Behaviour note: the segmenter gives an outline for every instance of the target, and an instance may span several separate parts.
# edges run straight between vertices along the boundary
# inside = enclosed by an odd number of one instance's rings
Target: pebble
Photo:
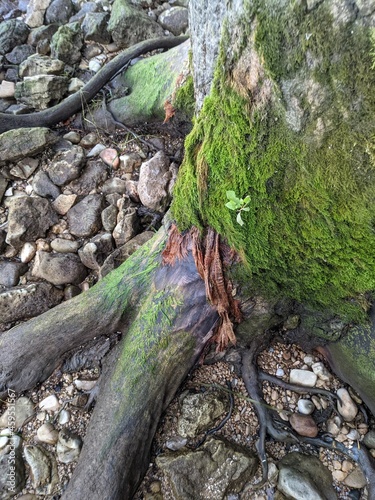
[[[351,429],[347,435],[347,439],[349,439],[353,441],[355,441],[359,440],[360,436],[357,430],[356,429]]]
[[[302,415],[297,413],[294,413],[289,417],[289,421],[292,427],[296,432],[302,436],[312,437],[316,437],[319,431],[317,426],[314,420],[311,416],[307,415]]]
[[[342,467],[341,468],[344,472],[348,472],[352,470],[353,469],[353,465],[350,461],[346,460],[345,459],[342,463]]]
[[[329,420],[327,423],[327,432],[328,432],[334,436],[334,437],[338,435],[340,431],[340,424],[339,424],[334,420]]]
[[[58,439],[58,432],[54,427],[52,424],[47,422],[48,423],[43,424],[37,431],[37,437],[39,441],[45,443],[53,445],[57,443]]]
[[[293,384],[297,384],[306,387],[314,387],[316,383],[317,379],[317,375],[313,372],[312,371],[296,369],[292,369],[290,372],[290,383]]]
[[[309,366],[311,366],[312,365],[314,361],[313,362],[313,357],[311,356],[305,356],[303,359],[304,363]]]
[[[315,410],[315,406],[311,400],[305,399],[300,399],[298,402],[298,410],[301,414],[306,415],[310,415]]]
[[[73,194],[67,195],[61,194],[54,200],[52,204],[57,213],[61,215],[65,215],[74,204],[77,198],[77,194]]]
[[[341,388],[336,391],[338,396],[341,400],[341,404],[339,400],[337,403],[338,412],[341,414],[345,421],[350,422],[355,418],[358,412],[358,408],[350,396],[346,388]]]
[[[105,148],[99,155],[105,164],[115,169],[119,168],[120,162],[118,153],[115,149],[111,148]]]
[[[73,144],[77,144],[80,142],[81,138],[79,133],[72,131],[70,131],[63,136],[64,139],[69,141]]]
[[[20,259],[22,263],[27,263],[31,261],[34,257],[36,253],[36,247],[35,243],[26,242],[23,246],[20,253]]]
[[[320,379],[323,381],[330,381],[331,377],[331,376],[327,369],[322,362],[319,362],[312,364],[311,367],[313,371],[318,377]]]
[[[2,449],[7,445],[9,440],[8,436],[1,436],[0,439],[0,449]]]
[[[64,425],[68,423],[70,420],[71,416],[69,411],[65,409],[63,409],[59,414],[58,418],[58,422],[60,425]]]
[[[347,475],[344,471],[340,470],[335,470],[332,472],[332,476],[334,480],[341,482],[345,479]]]
[[[283,377],[285,374],[284,370],[281,368],[277,368],[276,373],[276,377]]]
[[[76,379],[74,382],[74,384],[77,388],[78,390],[85,391],[90,391],[94,388],[97,383],[97,380],[82,380]]]
[[[184,447],[187,443],[187,439],[182,437],[183,436],[176,435],[167,440],[165,444],[168,449],[172,451],[177,451]]]
[[[59,410],[61,406],[56,395],[50,395],[45,398],[39,403],[39,407],[43,410],[50,411],[55,411]]]
[[[357,467],[346,477],[344,481],[343,481],[346,486],[357,489],[364,488],[367,484],[366,478],[360,468]]]
[[[80,451],[82,447],[82,439],[76,434],[67,430],[63,430],[59,432],[58,442],[56,447],[57,455],[59,461],[66,464],[75,461],[79,457]]]
[[[91,132],[83,137],[80,142],[80,145],[86,149],[91,148],[97,144],[98,142],[98,137],[95,133]]]
[[[372,449],[375,449],[375,430],[371,430],[364,436],[363,441],[363,442],[368,448]]]
[[[103,151],[106,149],[105,145],[104,145],[100,143],[98,144],[97,144],[91,149],[87,155],[87,158],[91,158],[97,156]]]

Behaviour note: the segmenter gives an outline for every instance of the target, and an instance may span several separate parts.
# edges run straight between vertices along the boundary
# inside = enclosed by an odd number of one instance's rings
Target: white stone
[[[31,261],[34,257],[36,253],[36,246],[34,243],[26,242],[23,246],[20,253],[20,259],[22,263],[27,263]]]
[[[360,435],[356,429],[351,429],[349,433],[347,434],[347,438],[353,441],[355,441],[359,440]]]
[[[37,437],[39,441],[44,443],[51,444],[56,444],[58,440],[58,432],[51,423],[44,423],[37,431]]]
[[[65,409],[63,409],[59,414],[58,418],[58,422],[60,425],[64,425],[69,422],[71,416],[69,411]]]
[[[324,381],[329,381],[331,377],[330,373],[328,371],[322,362],[313,363],[311,367],[313,371],[318,377],[318,378]]]
[[[101,69],[102,65],[102,63],[95,58],[94,58],[89,61],[89,69],[94,72],[96,73],[97,72]]]
[[[315,410],[315,406],[311,400],[305,399],[300,399],[298,402],[298,411],[302,414],[306,415],[310,415]]]
[[[61,406],[56,395],[50,395],[41,401],[39,404],[40,409],[48,411],[55,411],[59,410],[60,406]]]
[[[317,379],[317,375],[313,372],[312,371],[296,369],[292,369],[290,372],[290,383],[300,385],[306,387],[314,387],[316,383]]]
[[[4,448],[7,444],[8,444],[9,440],[8,436],[1,436],[0,439],[0,449]]]
[[[0,98],[6,98],[13,97],[15,92],[15,84],[16,83],[4,80],[3,80],[0,85]]]
[[[337,403],[338,412],[341,414],[345,421],[349,422],[353,420],[356,416],[358,412],[358,408],[352,399],[348,391],[344,388],[337,389],[337,396],[341,399],[341,404],[339,400]]]
[[[308,355],[303,358],[304,363],[307,365],[311,366],[313,364],[313,360],[312,356],[310,356]]]
[[[91,391],[96,384],[97,384],[97,380],[82,380],[76,379],[74,382],[74,383],[77,388],[78,389],[82,391]]]
[[[277,368],[276,372],[276,376],[279,377],[283,377],[285,374],[284,370],[281,368]]]
[[[70,82],[68,88],[68,93],[72,94],[80,90],[85,84],[81,79],[74,77],[70,80]]]

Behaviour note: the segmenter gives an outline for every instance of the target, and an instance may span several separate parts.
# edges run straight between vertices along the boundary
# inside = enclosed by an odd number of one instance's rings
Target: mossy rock
[[[144,122],[157,121],[163,121],[165,117],[165,110],[164,105],[166,101],[173,103],[180,75],[187,71],[189,60],[189,43],[188,41],[164,53],[143,59],[128,69],[122,77],[118,79],[117,85],[129,89],[129,94],[111,101],[108,106],[115,119],[130,126]],[[182,107],[191,105],[185,95],[180,95],[179,106]]]

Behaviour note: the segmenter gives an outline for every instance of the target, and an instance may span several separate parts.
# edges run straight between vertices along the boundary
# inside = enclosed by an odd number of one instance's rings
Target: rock
[[[47,128],[35,127],[37,128],[23,128],[10,130],[0,135],[0,157],[2,162],[10,161],[14,162],[23,158],[35,155],[39,153],[56,140],[56,136]]]
[[[48,396],[41,401],[39,403],[39,407],[41,410],[50,411],[54,412],[59,410],[61,406],[56,395],[52,394],[52,395]]]
[[[123,245],[136,236],[139,226],[139,220],[137,216],[136,209],[132,207],[128,207],[119,213],[117,219],[117,224],[114,229],[112,234],[115,241],[117,248]]]
[[[102,151],[106,149],[106,148],[103,144],[99,143],[100,144],[96,144],[87,154],[87,158],[91,158],[99,155]]]
[[[43,44],[48,43],[48,52],[40,53],[40,55],[44,55],[49,52],[49,43],[53,36],[59,28],[55,23],[51,25],[44,25],[34,28],[29,35],[28,39],[28,43],[33,46],[38,47],[40,42]],[[39,73],[43,73],[42,71]]]
[[[71,131],[65,134],[64,133],[63,139],[70,141],[73,144],[79,144],[81,138],[79,133],[74,131]]]
[[[275,375],[280,378],[284,376],[285,374],[284,370],[281,368],[277,368]]]
[[[306,370],[296,369],[292,369],[290,372],[290,383],[300,385],[306,387],[314,387],[316,383],[317,379],[317,375],[314,372]]]
[[[290,416],[289,421],[292,427],[299,435],[303,436],[312,437],[316,437],[319,431],[319,430],[313,418],[309,415],[305,415],[294,413]]]
[[[43,171],[39,171],[34,177],[32,185],[34,192],[38,195],[42,197],[56,199],[60,194],[60,190],[51,180],[47,174]]]
[[[7,436],[1,436],[0,439],[0,450],[2,450],[9,442],[9,437]]]
[[[59,253],[53,254],[41,251],[38,251],[36,255],[32,271],[32,275],[43,279],[55,285],[72,284],[79,284],[84,280],[87,274],[87,271],[76,254],[70,253]]]
[[[306,415],[310,415],[315,410],[315,406],[311,400],[305,399],[302,399],[298,400],[298,410],[301,414]]]
[[[364,437],[362,442],[366,446],[371,449],[375,449],[375,430],[370,430]]]
[[[150,239],[155,235],[152,231],[146,231],[139,234],[120,247],[111,254],[107,258],[102,266],[100,270],[100,276],[101,278],[105,276],[114,269],[118,267],[131,255]]]
[[[59,480],[56,461],[53,455],[43,448],[36,445],[29,445],[24,447],[24,452],[25,458],[30,468],[30,474],[33,488],[35,489],[39,495],[43,495],[51,494],[56,486]]]
[[[75,22],[77,21],[82,22],[84,19],[87,13],[93,12],[97,12],[102,11],[102,5],[97,3],[93,1],[89,1],[87,2],[79,4],[81,5],[81,6],[80,10],[73,16],[71,17],[70,22]]]
[[[81,30],[80,23],[74,22],[61,26],[55,34],[53,35],[51,43],[51,56],[71,65],[80,61],[83,35]]]
[[[85,153],[82,147],[75,145],[68,150],[59,152],[55,155],[48,167],[48,174],[53,183],[59,186],[61,186],[75,179],[79,176],[84,164],[85,158]]]
[[[138,153],[129,153],[127,154],[122,155],[119,157],[120,161],[120,170],[124,172],[125,173],[132,173],[141,166],[142,162],[142,160]]]
[[[26,42],[29,32],[29,28],[26,23],[20,20],[16,19],[12,19],[0,23],[0,56],[9,53],[13,48]]]
[[[112,7],[112,11],[108,25],[108,30],[117,46],[120,48],[126,47],[147,39],[160,37],[164,36],[164,32],[161,26],[147,16],[145,12],[129,4],[128,0],[115,0]]]
[[[90,392],[97,384],[98,380],[84,380],[76,379],[74,382],[74,384],[78,390]]]
[[[345,479],[347,475],[344,471],[340,470],[335,470],[332,472],[332,476],[334,480],[341,482]]]
[[[15,89],[15,83],[13,82],[3,80],[0,85],[0,98],[10,98],[14,97]]]
[[[120,163],[118,152],[114,149],[112,148],[105,148],[99,155],[105,164],[115,169],[117,169]]]
[[[61,194],[56,198],[52,204],[57,213],[61,215],[65,215],[70,209],[74,204],[77,198],[76,194],[67,195]]]
[[[130,200],[136,203],[140,203],[140,199],[138,193],[138,182],[130,180],[126,180],[126,194],[129,196]],[[170,183],[169,186],[170,188]]]
[[[26,420],[34,414],[34,406],[32,402],[26,397],[20,397],[15,401],[14,406],[8,407],[5,411],[0,418],[0,428],[5,428],[9,427],[12,422],[14,425],[15,429],[22,427]],[[15,421],[13,421],[13,417],[15,417]]]
[[[58,420],[59,425],[63,425],[67,424],[70,420],[70,418],[71,416],[69,411],[64,409],[59,413]]]
[[[64,76],[46,75],[39,75],[35,76],[25,77],[23,81],[16,84],[15,94],[15,98],[19,101],[36,110],[41,110],[46,109],[52,105],[61,101],[68,89],[68,78]]]
[[[162,12],[158,19],[159,24],[165,29],[171,32],[176,36],[180,35],[187,29],[188,25],[188,12],[187,8],[176,6]]]
[[[105,231],[112,232],[117,222],[117,217],[118,211],[116,207],[112,205],[110,205],[102,211],[101,215],[102,223],[103,227]]]
[[[311,367],[313,371],[318,377],[318,378],[324,381],[330,381],[331,377],[330,373],[329,372],[322,362],[313,363]]]
[[[106,168],[101,161],[89,161],[81,176],[77,179],[69,184],[69,189],[77,194],[87,194],[98,187],[101,184],[107,180],[108,173]]]
[[[99,142],[99,138],[96,133],[90,132],[91,133],[85,135],[81,140],[80,145],[84,148],[88,149],[93,147]]]
[[[173,497],[182,500],[221,500],[231,493],[239,493],[243,487],[253,476],[257,467],[257,460],[253,453],[248,450],[237,445],[218,438],[209,437],[205,443],[195,451],[183,451],[163,454],[156,457],[156,463],[166,476],[171,485]]]
[[[32,174],[38,167],[39,165],[39,160],[37,159],[29,158],[25,158],[21,160],[15,165],[15,166],[11,168],[10,172],[13,176],[18,177],[22,179],[28,179]]]
[[[126,181],[123,180],[117,177],[112,177],[105,182],[102,187],[102,191],[105,195],[114,193],[125,194],[126,192]]]
[[[67,218],[71,234],[80,237],[90,237],[100,230],[101,226],[101,214],[103,202],[101,195],[87,195],[84,199],[69,210],[67,214]]]
[[[16,248],[21,248],[24,242],[30,241],[34,241],[39,238],[45,236],[46,231],[54,224],[58,223],[58,218],[47,199],[20,196],[13,198],[9,201],[8,230],[6,242]]]
[[[290,499],[301,500],[336,500],[337,497],[332,485],[332,480],[331,473],[324,466],[317,457],[294,452],[286,455],[278,464],[279,470],[278,489]]]
[[[345,479],[344,481],[343,481],[346,486],[357,489],[364,488],[367,484],[366,478],[365,477],[363,473],[359,467],[356,467]]]
[[[104,44],[108,44],[111,40],[111,36],[108,30],[109,13],[93,12],[85,14],[84,20],[82,24],[82,28],[84,35],[85,41],[92,41]]]
[[[51,248],[57,252],[62,253],[76,253],[78,250],[81,244],[77,241],[60,238],[57,238],[51,242]]]
[[[112,237],[110,233],[106,233],[104,234],[100,234],[95,237],[81,249],[79,251],[79,256],[83,264],[90,269],[94,270],[99,271],[100,267],[103,263],[107,255],[111,253],[113,249],[113,242]]]
[[[44,23],[44,18],[45,12],[50,3],[51,0],[30,0],[27,9],[26,19],[25,20],[27,24],[31,28],[42,26]]]
[[[15,47],[14,47],[12,51],[6,55],[6,59],[12,64],[18,65],[22,63],[24,61],[30,56],[35,53],[35,48],[30,45],[26,44],[22,44],[24,45],[19,45]]]
[[[58,458],[59,461],[63,463],[70,463],[78,459],[82,446],[82,439],[77,435],[70,431],[65,429],[59,432],[59,437],[56,449]]]
[[[50,4],[45,13],[45,24],[55,24],[62,25],[67,24],[70,18],[74,13],[74,8],[73,3],[69,0],[53,0]]]
[[[27,271],[27,267],[25,264],[18,262],[0,261],[0,285],[7,287],[13,287],[17,285],[19,281],[21,275]]]
[[[9,290],[0,292],[0,322],[9,323],[24,319],[30,318],[36,316],[60,303],[63,298],[63,292],[57,289],[48,283],[36,283],[13,288]]]
[[[22,263],[27,263],[31,261],[34,257],[36,252],[36,246],[34,243],[26,242],[23,246],[20,253],[20,259]]]
[[[167,440],[165,444],[166,448],[172,451],[177,451],[183,448],[187,443],[187,439],[182,437],[178,435],[176,435]]]
[[[170,197],[168,193],[168,186],[171,176],[169,169],[169,158],[160,150],[154,157],[141,165],[139,178],[138,189],[139,197],[143,205],[154,210],[164,212],[170,202]]]
[[[190,393],[184,397],[181,406],[181,413],[178,419],[177,428],[178,434],[183,437],[195,437],[200,433],[213,427],[216,420],[219,417],[226,411],[226,399],[222,394],[217,391],[212,391],[204,393]]]
[[[47,75],[60,75],[63,73],[65,65],[63,61],[56,59],[43,55],[37,53],[32,55],[20,65],[19,72],[21,79],[28,76]]]
[[[347,439],[354,441],[358,441],[360,439],[360,435],[358,431],[355,429],[351,429],[348,433],[346,437],[347,437]]]
[[[358,412],[358,408],[351,397],[348,391],[344,388],[337,389],[337,396],[341,399],[341,404],[339,400],[337,403],[337,408],[339,413],[341,414],[345,421],[350,422],[355,418]]]
[[[57,443],[58,439],[58,432],[51,423],[47,422],[42,425],[42,426],[38,428],[37,433],[37,437],[40,442],[53,445]]]
[[[5,239],[6,239],[6,235],[5,231],[1,230],[0,231],[0,253],[2,253],[6,246]]]
[[[18,441],[13,437],[12,442],[14,449],[10,447],[3,450],[0,454],[0,496],[2,500],[8,500],[12,498],[17,494],[21,492],[25,485],[25,467],[22,456],[22,452],[20,444],[20,440],[18,437]],[[14,467],[10,471],[10,464]]]

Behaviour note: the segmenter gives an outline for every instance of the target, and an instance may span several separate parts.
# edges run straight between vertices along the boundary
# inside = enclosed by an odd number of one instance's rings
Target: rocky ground
[[[173,186],[183,154],[183,136],[178,130],[171,134],[159,124],[154,133],[142,126],[129,131],[120,128],[108,133],[86,115],[86,130],[76,127],[79,120],[59,125],[53,133],[44,129],[16,130],[0,136],[0,331],[84,292],[124,260],[155,233],[171,201]],[[218,355],[213,348],[199,367],[192,372],[165,414],[156,436],[150,468],[135,498],[152,500],[182,498],[207,499],[368,498],[363,475],[354,462],[337,453],[300,444],[267,443],[270,473],[268,484],[257,490],[254,485],[260,478],[260,469],[254,454],[258,428],[257,418],[238,371],[239,354],[234,347]],[[16,113],[45,109],[82,85],[120,48],[149,37],[184,33],[187,28],[187,1],[177,0],[163,3],[150,0],[134,1],[129,7],[131,20],[121,19],[121,30],[115,9],[126,2],[72,2],[68,0],[13,2],[9,0],[0,5],[0,83],[0,110]],[[92,407],[96,383],[100,375],[100,361],[122,335],[109,331],[107,338],[99,339],[75,354],[38,389],[19,396],[9,393],[7,408],[0,417],[0,497],[5,499],[13,497],[6,484],[10,453],[16,456],[16,498],[59,498],[71,476],[82,446]],[[368,416],[359,397],[327,370],[324,360],[295,346],[276,343],[258,357],[259,368],[281,379],[307,387],[304,395],[264,382],[265,400],[298,435],[315,437],[319,431],[330,433],[349,447],[367,446],[375,457],[375,428],[373,418]],[[340,395],[342,404],[309,392],[312,387],[325,389]],[[59,43],[60,26],[66,29],[71,43],[66,53],[67,42]]]

